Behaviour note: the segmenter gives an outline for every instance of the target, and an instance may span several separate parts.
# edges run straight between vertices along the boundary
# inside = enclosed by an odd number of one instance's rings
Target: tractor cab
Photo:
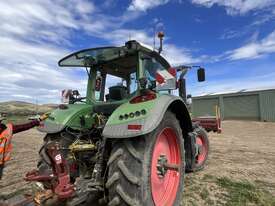
[[[130,99],[134,96],[147,89],[156,92],[169,93],[173,90],[179,88],[181,97],[186,98],[183,94],[185,91],[185,85],[177,83],[177,72],[181,71],[180,80],[181,81],[186,73],[186,71],[193,67],[179,66],[173,69],[170,65],[160,53],[134,40],[126,42],[124,46],[118,47],[106,47],[87,49],[76,52],[65,57],[58,62],[59,66],[64,67],[85,67],[88,75],[88,80],[86,97],[78,98],[79,92],[77,91],[70,91],[64,94],[71,99],[67,102],[74,103],[86,99],[86,102],[90,104],[99,104],[110,103],[107,105],[118,105]],[[199,67],[198,74],[199,81],[204,81],[204,69]]]
[[[75,104],[74,103],[82,101],[86,98],[86,103],[94,105],[95,112],[100,112],[109,115],[120,105],[138,95],[140,95],[140,91],[148,89],[155,91],[165,91],[169,94],[169,90],[176,89],[176,71],[172,71],[171,67],[167,61],[157,52],[135,41],[128,41],[124,46],[118,47],[106,47],[87,49],[76,52],[65,57],[59,61],[59,66],[64,67],[85,67],[88,75],[88,80],[86,97],[79,97],[79,91],[71,91],[65,93],[66,96],[70,98],[69,103]]]

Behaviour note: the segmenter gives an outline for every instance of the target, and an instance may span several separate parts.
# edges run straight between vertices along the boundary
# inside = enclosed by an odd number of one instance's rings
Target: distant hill
[[[33,115],[37,113],[40,114],[47,112],[57,107],[57,105],[56,104],[52,104],[38,105],[32,103],[20,101],[9,101],[5,102],[0,102],[0,112],[1,114],[14,115]]]

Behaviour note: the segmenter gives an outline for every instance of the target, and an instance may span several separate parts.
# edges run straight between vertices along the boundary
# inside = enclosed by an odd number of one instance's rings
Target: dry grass
[[[2,114],[3,113],[8,115],[9,116],[13,115],[20,116],[32,115],[37,113],[41,114],[49,111],[53,109],[56,105],[36,105],[31,103],[16,101],[12,101],[8,102],[0,102],[0,114]]]
[[[275,123],[267,123],[243,121],[225,121],[223,124],[223,133],[219,135],[212,133],[209,134],[211,150],[208,163],[205,169],[197,173],[187,174],[186,178],[185,197],[182,204],[188,206],[213,205],[225,205],[232,206],[253,205],[257,206],[259,205],[268,206],[275,205],[275,133]]]

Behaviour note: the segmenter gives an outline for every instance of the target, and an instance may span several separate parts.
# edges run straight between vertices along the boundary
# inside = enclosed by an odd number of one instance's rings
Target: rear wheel
[[[119,140],[115,142],[108,162],[109,169],[108,180],[105,185],[109,193],[109,206],[124,205],[146,205],[165,206],[180,205],[183,189],[184,165],[184,147],[182,133],[180,126],[177,119],[171,112],[167,112],[159,126],[154,131],[147,135],[124,140]]]

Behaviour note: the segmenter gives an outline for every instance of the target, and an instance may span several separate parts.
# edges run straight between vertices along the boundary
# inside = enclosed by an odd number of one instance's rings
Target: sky
[[[58,68],[57,63],[59,59],[72,52],[80,49],[103,46],[122,45],[129,39],[134,39],[153,46],[154,35],[155,31],[164,31],[165,35],[163,54],[172,65],[199,65],[206,68],[206,81],[202,83],[196,82],[196,71],[190,71],[188,75],[187,88],[189,93],[194,96],[208,93],[236,91],[244,89],[256,89],[275,88],[275,0],[104,0],[9,0],[0,2],[0,101],[18,100],[23,101],[45,103],[59,103],[62,89],[79,89],[84,96],[87,77],[84,69],[70,69]]]

